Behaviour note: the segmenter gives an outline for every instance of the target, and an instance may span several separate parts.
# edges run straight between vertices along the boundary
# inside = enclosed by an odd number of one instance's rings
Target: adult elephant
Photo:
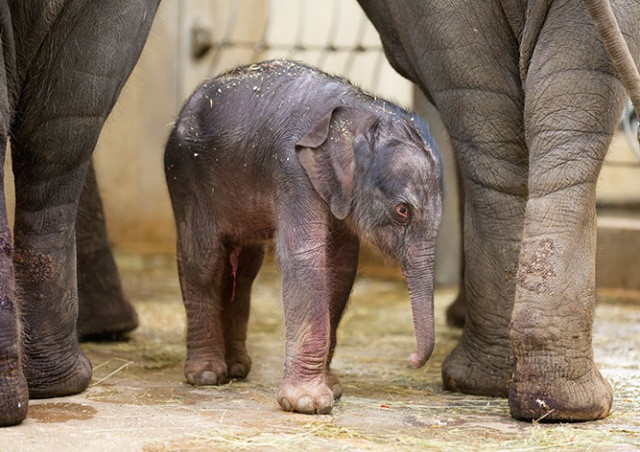
[[[623,105],[624,88],[582,2],[576,0],[392,1],[358,0],[380,34],[387,57],[396,70],[420,86],[439,111],[453,141],[465,186],[465,287],[468,313],[461,341],[442,365],[444,386],[452,390],[475,394],[508,396],[512,416],[523,419],[588,420],[607,416],[612,402],[612,390],[594,364],[591,341],[595,298],[595,183]],[[640,33],[640,2],[633,0],[612,0],[614,10],[633,55],[638,56]]]
[[[28,397],[48,397],[78,393],[86,387],[91,377],[91,366],[79,348],[76,335],[76,323],[78,299],[76,270],[75,223],[79,200],[92,153],[101,129],[140,53],[160,0],[0,0],[0,148],[2,165],[8,137],[11,143],[16,192],[16,209],[13,242],[8,224],[4,193],[0,197],[0,425],[18,424],[26,415]],[[84,254],[91,266],[96,263],[88,257],[104,254],[98,246]],[[93,237],[82,243],[98,245],[105,239]]]

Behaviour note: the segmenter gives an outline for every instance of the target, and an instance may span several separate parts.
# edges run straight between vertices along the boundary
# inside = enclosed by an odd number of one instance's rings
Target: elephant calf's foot
[[[445,388],[453,391],[477,395],[482,395],[494,397],[498,396],[507,397],[512,373],[510,349],[495,348],[483,353],[472,351],[464,345],[464,337],[458,345],[444,361],[442,367],[442,377]]]
[[[327,414],[331,412],[334,404],[334,393],[324,381],[319,383],[313,382],[302,383],[282,381],[278,395],[278,401],[281,407],[286,411],[307,414]]]
[[[226,363],[223,361],[212,359],[203,360],[189,359],[185,365],[185,376],[189,384],[198,386],[201,385],[221,385],[228,382],[228,372]]]
[[[337,376],[336,376],[328,368],[325,375],[325,382],[328,387],[332,390],[334,396],[334,400],[339,400],[343,393],[343,388]]]
[[[516,371],[509,395],[510,414],[515,418],[525,420],[564,421],[584,421],[600,419],[606,417],[610,410],[612,402],[612,390],[609,384],[602,376],[594,364],[591,370],[576,380],[570,380],[562,378],[551,378],[531,379],[532,372],[521,370]]]
[[[236,379],[245,379],[251,370],[251,366],[252,362],[249,356],[246,352],[235,352],[226,355],[226,364],[228,371],[228,377]]]
[[[27,351],[27,356],[24,367],[24,371],[28,385],[29,398],[46,398],[70,395],[79,393],[86,389],[90,382],[92,375],[92,368],[90,362],[80,349],[76,345],[75,350],[64,354],[53,353],[48,350],[42,350],[35,353],[32,349]]]

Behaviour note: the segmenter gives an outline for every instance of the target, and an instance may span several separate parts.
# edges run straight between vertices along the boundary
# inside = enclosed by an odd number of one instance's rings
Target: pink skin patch
[[[239,255],[241,251],[241,247],[233,247],[230,253],[229,258],[231,266],[231,271],[233,280],[232,293],[232,301],[235,297],[236,283],[237,276],[238,262]]]

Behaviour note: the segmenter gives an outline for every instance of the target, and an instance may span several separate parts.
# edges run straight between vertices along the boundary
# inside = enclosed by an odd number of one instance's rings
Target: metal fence
[[[211,17],[204,17],[202,10],[190,26],[190,58],[199,61],[200,70],[197,79],[213,76],[233,66],[271,58],[284,57],[302,60],[329,72],[346,77],[365,89],[388,97],[410,108],[413,101],[413,89],[411,84],[396,73],[385,59],[378,35],[355,0],[201,0],[200,8],[205,2]],[[602,172],[599,198],[605,203],[640,202],[640,191],[635,188],[640,180],[640,149],[635,138],[634,124],[637,120],[633,109],[626,109]],[[190,83],[184,94],[188,94],[196,82]]]
[[[283,57],[302,60],[328,72],[346,77],[368,91],[380,92],[410,107],[412,96],[411,84],[398,75],[387,62],[377,33],[355,1],[333,0],[209,0],[207,7],[212,18],[195,17],[190,25],[190,57],[200,61],[200,75],[212,76],[234,66],[272,58]]]

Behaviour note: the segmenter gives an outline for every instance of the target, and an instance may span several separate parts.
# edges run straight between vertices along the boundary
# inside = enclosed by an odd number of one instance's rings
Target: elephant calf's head
[[[358,233],[387,255],[397,258],[404,272],[411,295],[419,351],[410,358],[417,367],[424,364],[432,352],[434,339],[433,326],[433,288],[435,239],[442,213],[442,172],[440,158],[429,136],[426,126],[418,116],[387,111],[385,115],[352,107],[339,106],[322,117],[297,144],[298,156],[315,189],[336,218],[347,221]]]

